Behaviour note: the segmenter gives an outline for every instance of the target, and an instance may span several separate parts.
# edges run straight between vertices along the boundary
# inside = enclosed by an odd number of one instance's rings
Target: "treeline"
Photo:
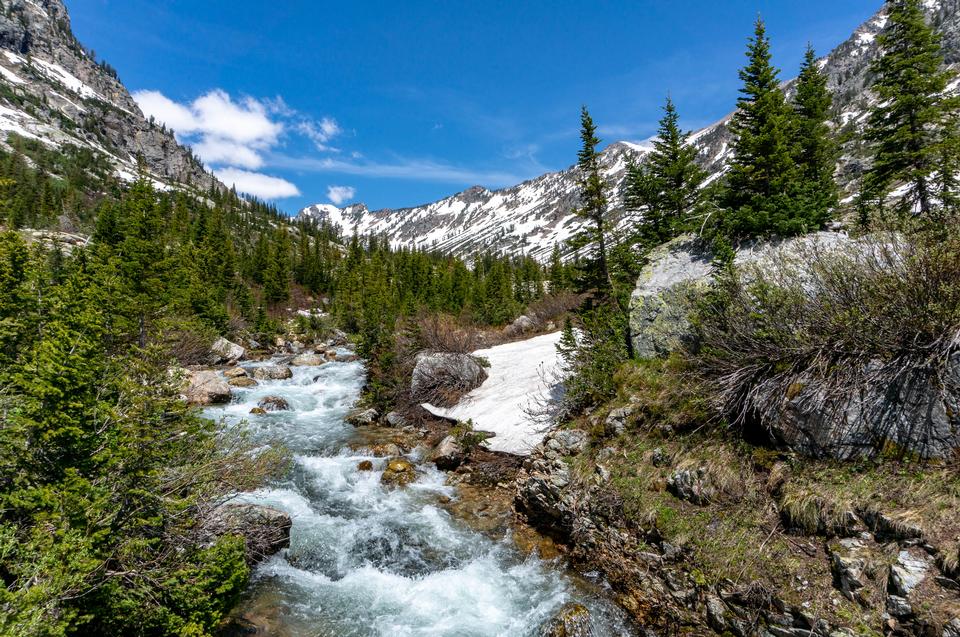
[[[806,50],[798,79],[786,88],[781,84],[763,21],[758,19],[748,45],[737,109],[728,127],[735,138],[727,172],[710,184],[698,163],[698,149],[690,143],[690,132],[681,129],[676,106],[668,97],[652,152],[630,168],[623,193],[626,207],[638,220],[624,231],[614,231],[598,157],[596,127],[585,107],[581,115],[582,147],[578,155],[580,207],[577,212],[587,222],[572,246],[588,249],[575,278],[575,288],[591,297],[579,313],[577,336],[569,325],[563,348],[568,370],[567,403],[572,412],[606,399],[614,390],[611,370],[633,356],[629,334],[629,296],[650,249],[684,233],[695,233],[712,246],[718,267],[730,266],[738,244],[755,238],[788,237],[820,229],[831,217],[856,214],[856,224],[863,232],[878,224],[908,232],[941,230],[959,218],[957,178],[960,167],[960,99],[946,92],[956,75],[946,67],[939,37],[927,23],[920,0],[888,0],[888,22],[877,40],[881,53],[870,68],[874,101],[862,142],[872,155],[850,208],[841,210],[838,183],[834,180],[841,146],[828,82],[812,48]]]

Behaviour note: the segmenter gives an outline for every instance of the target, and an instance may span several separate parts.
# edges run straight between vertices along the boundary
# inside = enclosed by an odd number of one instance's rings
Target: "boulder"
[[[456,469],[462,462],[464,458],[464,451],[461,445],[454,436],[447,435],[436,447],[431,454],[429,459],[439,470],[450,471]]]
[[[259,384],[254,379],[247,377],[239,377],[235,378],[231,378],[227,383],[231,386],[241,388],[247,388],[256,386]]]
[[[253,504],[224,504],[215,510],[205,527],[212,536],[239,535],[244,537],[247,563],[253,565],[289,546],[292,521],[289,515],[275,508]]]
[[[372,408],[358,408],[350,411],[346,416],[345,421],[355,427],[367,426],[375,424],[379,415],[376,409]]]
[[[226,378],[231,379],[243,377],[247,377],[248,375],[247,371],[244,368],[237,366],[224,371],[223,374]]]
[[[358,361],[361,358],[355,354],[338,354],[334,360],[339,363],[349,363]]]
[[[228,383],[217,372],[209,370],[190,372],[184,392],[184,396],[189,404],[202,406],[229,402],[231,395],[231,389]]]
[[[397,428],[401,428],[406,425],[406,420],[400,413],[395,411],[390,411],[385,417],[385,424],[390,427]]]
[[[249,413],[252,415],[267,415],[268,411],[261,407],[255,407],[251,409]]]
[[[517,336],[529,333],[536,329],[536,322],[531,318],[525,315],[521,315],[508,326],[504,329],[504,333],[508,336]]]
[[[357,466],[358,471],[365,471],[365,472],[373,470],[373,464],[371,460],[364,460],[359,462]]]
[[[591,637],[593,633],[590,626],[590,611],[580,603],[568,603],[562,607],[541,633],[545,637]]]
[[[253,378],[260,380],[282,380],[292,378],[292,372],[289,367],[282,365],[265,365],[252,368],[252,372]]]
[[[220,336],[211,347],[211,352],[214,364],[234,363],[240,360],[246,355],[246,351],[243,347]]]
[[[370,453],[378,458],[387,457],[395,457],[400,456],[403,452],[401,448],[395,443],[378,443],[370,446]]]
[[[575,429],[561,429],[550,433],[525,462],[517,479],[516,508],[535,526],[559,537],[569,534],[573,527],[576,516],[577,503],[573,494],[566,488],[573,478],[568,458],[582,453],[590,443],[586,431]]]
[[[454,353],[422,353],[417,356],[410,387],[412,396],[419,402],[452,402],[444,399],[450,397],[458,397],[481,385],[487,377],[487,373],[476,358],[468,354]]]
[[[271,395],[265,397],[258,402],[258,407],[268,412],[273,411],[286,411],[290,409],[290,406],[287,400],[279,396]]]
[[[689,315],[695,294],[708,286],[714,275],[713,261],[714,256],[707,244],[692,235],[684,235],[654,249],[648,257],[648,265],[642,269],[630,301],[630,329],[636,355],[641,358],[663,357],[677,349],[691,337]],[[829,248],[849,244],[850,240],[845,234],[830,232],[820,232],[779,242],[758,242],[747,244],[736,252],[734,264],[739,265],[779,259],[785,254],[798,252],[815,247]]]
[[[413,464],[404,458],[394,458],[389,461],[386,468],[381,476],[381,483],[388,486],[404,486],[412,482],[416,479],[416,470]]]
[[[294,366],[318,366],[327,362],[326,358],[320,355],[313,353],[304,353],[298,355],[291,360],[290,364]]]

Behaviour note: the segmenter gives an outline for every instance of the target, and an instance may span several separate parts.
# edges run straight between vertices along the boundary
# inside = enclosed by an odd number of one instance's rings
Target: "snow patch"
[[[489,361],[488,378],[483,384],[463,397],[458,404],[450,408],[440,408],[427,404],[422,406],[436,416],[472,422],[476,430],[494,432],[495,436],[484,443],[490,450],[528,456],[534,447],[542,441],[547,432],[544,424],[529,414],[545,397],[557,394],[561,389],[556,379],[561,362],[557,349],[562,333],[556,332],[524,340],[475,351],[474,355]]]

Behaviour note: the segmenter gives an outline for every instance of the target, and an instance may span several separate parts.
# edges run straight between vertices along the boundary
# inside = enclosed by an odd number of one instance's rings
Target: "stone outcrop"
[[[231,389],[226,380],[215,371],[209,370],[190,372],[183,395],[189,404],[203,406],[229,402],[231,395]]]
[[[476,358],[468,354],[438,352],[418,354],[411,378],[410,392],[414,400],[421,402],[451,402],[451,398],[464,394],[481,385],[487,377],[487,373]]]

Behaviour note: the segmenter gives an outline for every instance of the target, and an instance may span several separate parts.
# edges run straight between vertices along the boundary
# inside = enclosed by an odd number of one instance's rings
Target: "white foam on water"
[[[455,497],[455,490],[445,484],[445,475],[431,466],[418,465],[417,481],[398,490],[381,485],[380,475],[387,461],[345,447],[356,431],[342,420],[359,394],[365,373],[361,363],[328,363],[318,367],[292,367],[292,379],[260,382],[257,387],[236,390],[232,404],[206,410],[207,415],[235,425],[246,421],[256,439],[283,443],[294,453],[292,474],[274,486],[238,496],[237,500],[273,506],[288,513],[293,521],[290,547],[256,569],[254,589],[282,606],[284,629],[289,635],[478,637],[535,635],[565,602],[575,599],[600,610],[596,636],[630,634],[608,603],[587,598],[552,564],[533,557],[524,559],[506,542],[497,542],[465,526],[438,505],[440,496]],[[248,414],[264,396],[279,395],[288,401],[292,410],[257,416]],[[371,460],[373,471],[359,471],[359,462]],[[420,453],[407,456],[416,462]]]

